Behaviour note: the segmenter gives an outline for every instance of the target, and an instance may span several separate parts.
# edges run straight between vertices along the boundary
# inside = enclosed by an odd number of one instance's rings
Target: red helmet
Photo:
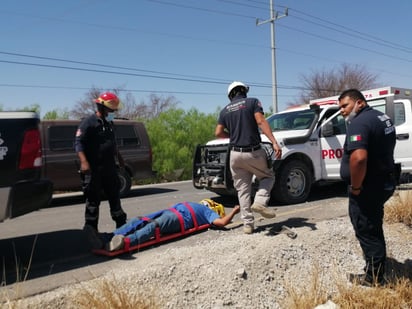
[[[104,92],[106,93],[102,93],[95,101],[95,103],[101,104],[106,107],[112,110],[118,110],[120,102],[119,98],[113,93],[109,92]]]

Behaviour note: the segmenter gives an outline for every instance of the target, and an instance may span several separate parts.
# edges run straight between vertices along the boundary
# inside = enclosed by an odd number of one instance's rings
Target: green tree
[[[214,131],[217,119],[217,114],[204,114],[193,108],[188,111],[174,108],[161,113],[157,117],[147,121],[146,125],[151,142],[153,154],[153,167],[158,173],[159,179],[176,180],[186,180],[191,178],[193,157],[195,149],[198,144],[203,144],[214,137]]]
[[[35,112],[39,114],[41,109],[39,104],[32,104],[32,105],[16,109],[16,111]]]
[[[69,111],[66,109],[55,109],[50,111],[49,111],[44,115],[43,119],[46,120],[66,119],[69,119]]]

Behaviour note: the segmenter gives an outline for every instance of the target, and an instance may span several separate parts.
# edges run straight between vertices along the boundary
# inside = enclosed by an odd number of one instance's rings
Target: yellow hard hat
[[[225,210],[223,205],[214,201],[211,199],[204,199],[200,201],[200,204],[202,204],[208,207],[212,210],[216,212],[220,217],[224,217],[225,215]]]

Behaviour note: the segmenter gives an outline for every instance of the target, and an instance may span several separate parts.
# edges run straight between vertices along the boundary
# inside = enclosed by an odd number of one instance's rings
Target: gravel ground
[[[293,239],[284,234],[275,234],[266,229],[250,235],[243,234],[241,228],[225,231],[211,230],[195,244],[186,245],[184,240],[175,242],[175,246],[166,246],[161,250],[148,250],[133,254],[134,259],[119,262],[119,268],[110,270],[107,275],[88,282],[84,282],[18,301],[15,308],[77,308],[71,301],[78,292],[86,289],[92,291],[105,279],[112,282],[131,293],[137,293],[156,296],[161,308],[283,308],[289,285],[297,287],[311,286],[313,270],[318,266],[323,287],[332,295],[336,292],[336,282],[346,282],[346,273],[361,273],[363,268],[363,257],[348,217],[334,219],[316,223],[315,228],[306,227],[296,228],[297,237]],[[412,234],[408,228],[401,223],[384,225],[387,243],[388,255],[402,266],[410,266]]]

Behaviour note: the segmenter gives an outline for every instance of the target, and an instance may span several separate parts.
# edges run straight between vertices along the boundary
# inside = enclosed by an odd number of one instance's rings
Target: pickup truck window
[[[50,150],[69,150],[69,149],[74,151],[74,138],[77,127],[76,125],[69,125],[65,126],[52,126],[48,128],[49,140],[49,144]]]
[[[269,124],[273,131],[286,130],[304,130],[309,128],[313,121],[315,117],[315,111],[311,110],[302,110],[300,111],[296,111],[284,113],[274,114],[266,120],[270,123]]]
[[[126,147],[133,147],[140,146],[141,142],[138,137],[134,127],[132,126],[116,126],[115,124],[114,129],[116,138],[116,142],[119,148]]]
[[[406,119],[405,112],[405,107],[403,103],[399,102],[394,104],[394,125],[397,126],[402,124],[405,123]]]

